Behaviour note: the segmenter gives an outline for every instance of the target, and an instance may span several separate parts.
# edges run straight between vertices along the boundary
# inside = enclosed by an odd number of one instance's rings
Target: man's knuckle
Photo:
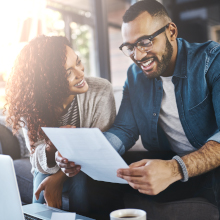
[[[137,184],[133,184],[133,188],[136,189],[138,189],[138,185]]]
[[[153,189],[153,185],[151,181],[149,179],[147,183],[147,184],[150,189]]]
[[[125,176],[124,179],[129,182],[132,182],[132,178],[129,176]]]
[[[135,184],[137,184],[139,182],[135,179],[130,178],[130,182],[131,182]]]
[[[135,163],[131,163],[130,166],[131,167],[135,165]]]
[[[131,175],[131,171],[130,170],[126,170],[128,171],[125,171],[121,174],[126,175],[128,176]]]
[[[141,189],[138,189],[139,192],[145,194],[146,194],[146,191]]]
[[[147,169],[142,169],[142,171],[145,176],[149,176],[149,170]]]
[[[151,195],[157,195],[157,193],[153,188],[151,191]]]
[[[150,176],[154,176],[155,174],[155,173],[154,169],[149,169],[148,172],[149,177]]]

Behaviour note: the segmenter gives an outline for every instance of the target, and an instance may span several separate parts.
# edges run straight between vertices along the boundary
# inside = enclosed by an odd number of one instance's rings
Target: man
[[[144,159],[134,163],[127,169],[119,169],[117,175],[127,181],[132,188],[138,190],[140,194],[150,195],[157,201],[164,201],[169,200],[169,193],[173,193],[172,201],[187,197],[202,196],[216,204],[220,210],[219,176],[220,154],[220,68],[220,44],[211,41],[201,44],[191,44],[184,40],[177,38],[177,27],[171,20],[163,6],[155,0],[138,1],[128,9],[123,17],[122,34],[124,43],[120,47],[124,54],[132,59],[135,63],[129,67],[124,89],[122,103],[114,125],[105,135],[115,149],[122,154],[134,145],[140,134],[144,146],[149,152],[156,151],[159,159]],[[70,167],[70,163],[65,164],[62,157],[57,156],[57,161],[64,171],[73,175],[75,169]],[[162,159],[164,150],[171,150],[175,154],[170,154],[166,160]],[[209,184],[212,191],[206,192],[204,184]],[[186,195],[186,189],[190,189],[190,193]],[[182,188],[175,188],[175,185]]]

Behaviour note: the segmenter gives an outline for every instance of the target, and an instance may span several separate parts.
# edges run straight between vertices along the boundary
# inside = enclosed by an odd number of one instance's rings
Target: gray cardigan
[[[112,86],[107,80],[100,78],[91,77],[87,77],[86,80],[89,86],[88,92],[81,94],[77,94],[77,100],[79,108],[80,127],[88,128],[92,128],[97,127],[103,132],[108,130],[114,121],[116,113],[115,106],[115,102],[113,94]],[[49,168],[47,165],[46,150],[46,144],[44,140],[40,140],[34,145],[36,146],[35,153],[31,154],[30,159],[32,166],[32,174],[36,168],[40,173],[48,174],[53,174],[58,172],[59,168],[57,165],[53,167]],[[27,133],[28,131],[26,127],[23,129],[26,145],[30,152],[30,148],[29,139]]]

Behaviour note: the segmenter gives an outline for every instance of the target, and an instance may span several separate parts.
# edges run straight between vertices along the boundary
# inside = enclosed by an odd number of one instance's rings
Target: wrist
[[[177,155],[172,158],[172,159],[176,160],[176,161],[178,164],[181,170],[182,175],[182,179],[179,179],[183,182],[189,181],[188,180],[189,176],[188,178],[188,172],[185,164],[181,157],[180,157]]]
[[[174,159],[170,160],[169,160],[172,173],[171,171],[171,177],[173,180],[173,182],[175,182],[179,180],[183,179],[183,173],[181,167],[178,162]]]
[[[68,178],[60,169],[58,172],[51,176],[55,176],[54,177],[56,180],[56,182],[60,182],[58,183],[63,184]]]
[[[55,166],[56,165],[55,156],[56,148],[51,147],[47,144],[45,151],[46,151],[47,164],[48,168],[49,166],[50,168]]]
[[[59,169],[59,174],[60,178],[63,182],[64,183],[69,177],[64,173],[60,170]]]

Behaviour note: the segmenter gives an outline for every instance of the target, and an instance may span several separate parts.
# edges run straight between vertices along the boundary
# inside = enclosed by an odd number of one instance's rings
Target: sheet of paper
[[[52,215],[51,220],[75,220],[76,217],[76,213],[63,213],[53,212]]]
[[[107,182],[127,184],[127,182],[121,178],[117,177],[117,169],[122,168],[128,168],[128,166],[125,162],[107,140],[100,130],[97,128],[51,128],[43,127],[42,129],[58,150],[62,156],[66,158],[70,161],[72,161],[81,166],[81,170],[89,176],[95,180],[103,181]]]

